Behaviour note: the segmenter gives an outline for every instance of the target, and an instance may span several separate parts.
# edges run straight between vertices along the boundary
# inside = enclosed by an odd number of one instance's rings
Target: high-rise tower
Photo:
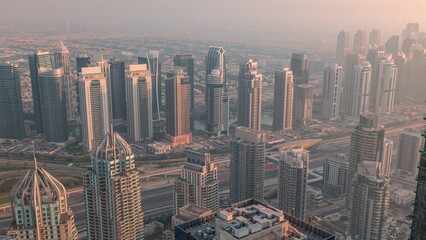
[[[91,161],[92,165],[91,169],[84,173],[83,180],[86,214],[87,230],[89,240],[105,239],[105,240],[128,239],[136,239],[140,240],[144,238],[144,220],[141,202],[141,195],[139,179],[139,173],[135,165],[134,158],[130,145],[116,132],[110,132],[105,136],[100,144],[97,148],[95,154],[91,156]]]
[[[181,69],[177,69],[171,76],[167,78],[166,83],[166,109],[167,117],[166,121],[167,125],[167,137],[171,143],[173,147],[190,143],[192,142],[192,135],[190,127],[190,113],[191,85],[188,77],[185,72]]]
[[[379,73],[378,79],[380,83],[379,84],[377,90],[377,98],[380,98],[378,104],[376,101],[376,106],[380,112],[385,113],[389,113],[393,111],[394,102],[395,96],[396,86],[397,68],[392,60],[388,59],[389,60],[381,60],[379,63]]]
[[[336,63],[339,65],[343,66],[345,62],[346,55],[348,54],[349,50],[349,45],[350,33],[347,31],[344,30],[340,31],[337,38],[336,57]]]
[[[357,54],[348,54],[345,59],[344,69],[344,73],[343,92],[341,102],[341,107],[340,112],[347,114],[351,114],[352,111],[353,95],[355,83],[355,66],[357,66],[361,64],[365,59],[365,57],[361,55]]]
[[[411,233],[410,240],[419,240],[423,239],[426,235],[426,140],[424,146],[420,151],[421,155],[419,164],[418,169],[417,179],[416,196],[414,204],[414,208],[412,216],[412,220]],[[426,139],[426,131],[423,131],[422,136]],[[423,119],[426,120],[426,114]]]
[[[364,61],[362,64],[355,67],[354,78],[353,90],[351,94],[350,115],[354,117],[359,117],[360,114],[368,111],[370,102],[371,80],[371,63]]]
[[[250,198],[263,199],[264,179],[264,169],[266,145],[266,134],[244,127],[237,127],[236,130],[235,137],[231,142],[230,179],[230,198],[232,202],[238,202]]]
[[[365,53],[367,49],[367,36],[366,36],[367,34],[365,30],[361,30],[361,29],[357,31],[354,36],[354,42],[353,53],[357,54],[361,54],[361,55],[365,54]]]
[[[139,141],[153,138],[153,129],[152,106],[152,75],[145,64],[139,64],[137,65],[129,65],[129,74],[126,82],[128,117],[128,133],[134,141]]]
[[[226,52],[223,47],[215,46],[210,46],[207,57],[206,58],[206,77],[205,79],[207,83],[208,76],[213,71],[211,70],[216,69],[220,71],[220,75],[222,76],[222,81],[226,92],[227,88],[226,73],[225,54]]]
[[[64,81],[64,72],[63,68],[55,69],[38,68],[38,81],[39,87],[41,108],[44,131],[44,136],[47,142],[56,142],[60,143],[68,140],[68,135],[65,92]]]
[[[393,35],[395,36],[391,36],[387,41],[385,45],[385,52],[388,54],[392,54],[393,58],[394,57],[398,54],[399,46],[399,36],[397,35]]]
[[[162,119],[161,118],[162,95],[162,84],[161,71],[162,65],[159,59],[159,55],[160,55],[159,51],[149,50],[148,52],[140,53],[138,57],[138,64],[146,64],[152,75],[152,99],[153,119],[156,120]]]
[[[413,175],[416,175],[417,171],[417,167],[420,156],[419,150],[421,146],[421,135],[413,132],[405,131],[400,131],[398,139],[397,151],[396,164],[395,168],[408,172]]]
[[[35,169],[27,172],[13,187],[10,195],[13,215],[13,221],[7,234],[15,239],[19,239],[42,240],[46,239],[61,240],[77,240],[77,231],[75,226],[73,213],[68,204],[68,199],[67,192],[63,184],[43,169],[38,167],[34,156]]]
[[[292,71],[287,68],[282,69],[284,70],[276,71],[275,74],[274,97],[273,122],[273,127],[276,131],[288,129],[292,129],[293,113],[294,88],[294,84]]]
[[[206,87],[206,93],[207,123],[207,132],[219,136],[228,134],[229,122],[228,118],[229,106],[228,96],[225,92],[223,80],[220,70],[214,68],[208,76]]]
[[[81,73],[81,69],[85,67],[89,67],[91,64],[91,62],[90,57],[86,56],[78,56],[76,59],[77,72],[78,74]]]
[[[313,102],[313,86],[309,84],[302,84],[296,86],[294,92],[294,96],[293,119],[293,128],[299,128],[305,126],[312,120]]]
[[[305,215],[306,199],[306,195],[308,172],[309,152],[302,148],[292,148],[280,152],[281,157],[279,165],[278,179],[279,183],[278,190],[278,207],[285,212],[291,212],[294,208],[295,217],[304,221]]]
[[[122,125],[122,121],[127,119],[126,104],[125,81],[125,64],[123,61],[119,61],[111,58],[110,62],[110,66],[111,88],[111,93],[112,113],[112,118],[116,121],[118,125]]]
[[[262,75],[258,71],[258,63],[250,59],[247,62],[240,65],[239,75],[238,90],[238,125],[243,126],[259,131],[261,130],[262,120],[261,121],[262,107]]]
[[[369,39],[369,47],[372,48],[376,48],[381,46],[381,31],[378,29],[374,29],[370,32]]]
[[[357,239],[365,239],[378,240],[386,238],[386,231],[387,213],[389,202],[389,178],[386,178],[378,169],[378,163],[374,161],[366,161],[357,164],[357,169],[354,190],[355,196],[353,200],[353,212],[351,212],[350,220],[350,234]]]
[[[191,85],[191,128],[193,128],[194,124],[194,107],[195,93],[194,89],[195,83],[194,59],[194,56],[190,54],[178,54],[180,55],[175,55],[174,60],[174,66],[177,67],[184,67],[189,77],[189,78]]]
[[[326,156],[325,155],[325,159],[323,167],[323,191],[328,195],[336,197],[346,194],[347,187],[348,169],[348,160],[345,154],[330,154]]]
[[[293,73],[295,85],[304,84],[309,84],[309,55],[305,53],[293,53],[291,59],[291,69]]]
[[[75,95],[75,86],[71,78],[70,69],[70,54],[68,50],[61,40],[58,49],[54,54],[54,68],[64,68],[64,77],[65,81],[64,82],[65,92],[66,96],[65,97],[66,101],[67,119],[71,120],[75,118],[75,114],[77,110],[77,105]]]
[[[28,56],[29,62],[30,73],[32,92],[34,109],[36,129],[37,133],[43,133],[44,131],[43,121],[43,117],[41,105],[41,100],[39,80],[39,68],[52,69],[53,65],[51,53],[47,52],[40,52],[40,51]]]
[[[82,68],[79,83],[80,104],[80,108],[82,128],[83,145],[87,148],[88,151],[92,151],[102,140],[107,132],[110,131],[111,126],[108,108],[108,94],[106,78],[99,67],[85,67],[87,68]]]
[[[360,114],[360,121],[353,131],[351,137],[349,161],[348,180],[346,202],[347,210],[350,217],[357,211],[353,204],[354,199],[358,196],[355,192],[355,188],[357,181],[358,164],[365,162],[372,161],[378,164],[382,163],[383,157],[384,131],[383,127],[378,125],[376,116],[373,113],[368,112]]]
[[[25,137],[25,132],[22,101],[21,95],[20,76],[19,72],[18,65],[7,63],[0,63],[0,138],[13,139],[21,139]]]
[[[328,120],[336,120],[339,118],[340,112],[341,87],[343,79],[343,67],[336,65],[328,67],[324,70],[323,82],[322,101],[322,106],[321,117]]]
[[[207,209],[214,211],[218,210],[219,206],[219,185],[217,168],[214,164],[210,162],[210,155],[211,154],[191,149],[186,151],[186,160],[181,171],[181,176],[174,182],[174,210],[176,215],[178,209],[188,204],[194,204]]]

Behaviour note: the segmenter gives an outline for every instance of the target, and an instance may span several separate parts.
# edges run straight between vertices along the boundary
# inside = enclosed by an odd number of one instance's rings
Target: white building
[[[321,118],[329,120],[337,120],[339,117],[340,102],[343,76],[344,76],[343,67],[336,64],[336,65],[328,67],[324,71],[323,81],[322,96],[322,105]]]
[[[100,67],[87,67],[82,69],[79,82],[80,107],[82,128],[83,144],[89,151],[92,151],[101,141],[110,128],[110,120],[111,118],[109,114],[112,113],[108,109],[109,104],[108,95],[107,81]]]
[[[355,117],[359,117],[360,114],[365,112],[369,110],[370,97],[371,85],[371,63],[364,61],[362,64],[355,67],[355,81],[353,94],[352,101],[353,99],[352,106],[351,116]]]
[[[151,82],[152,75],[146,64],[139,64],[137,65],[129,65],[129,74],[126,80],[126,86],[128,122],[128,133],[134,141],[140,141],[153,138],[153,127],[152,94],[152,80]]]
[[[381,60],[379,63],[379,67],[378,71],[379,76],[378,80],[381,87],[377,91],[381,91],[380,96],[381,94],[380,105],[380,112],[385,113],[389,113],[393,111],[394,102],[395,96],[396,82],[397,68],[393,61],[389,59],[387,60]]]

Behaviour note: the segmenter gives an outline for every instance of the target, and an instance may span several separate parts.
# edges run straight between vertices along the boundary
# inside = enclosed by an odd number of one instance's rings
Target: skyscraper
[[[195,82],[194,59],[194,56],[190,54],[182,54],[178,55],[175,55],[174,60],[174,66],[177,67],[183,67],[185,68],[190,80],[191,86],[191,128],[193,128],[194,124],[194,116],[193,118],[194,112],[194,104],[195,94],[194,90]]]
[[[309,152],[302,148],[297,147],[297,148],[288,149],[280,152],[281,157],[279,165],[278,179],[279,183],[278,190],[278,207],[285,212],[290,212],[294,209],[296,218],[304,220],[305,216],[306,199],[306,195],[308,172]]]
[[[423,239],[426,234],[426,142],[425,140],[424,146],[420,151],[421,155],[418,170],[417,179],[416,196],[414,204],[414,208],[412,216],[412,220],[411,233],[410,240],[419,240]],[[426,139],[426,133],[425,131],[421,135]],[[424,120],[426,120],[426,116],[424,116]]]
[[[129,65],[129,74],[126,83],[127,99],[128,129],[128,133],[134,141],[139,141],[153,138],[153,129],[152,106],[152,80],[150,71],[147,69],[147,65],[143,64],[139,64],[137,65]]]
[[[83,145],[87,148],[88,151],[92,151],[102,140],[111,127],[110,118],[108,108],[108,94],[106,78],[99,67],[88,67],[82,68],[79,80],[80,107],[82,130]]]
[[[392,54],[393,58],[394,57],[398,54],[399,46],[399,36],[397,35],[393,35],[395,36],[391,36],[387,41],[385,45],[385,52],[388,54]]]
[[[294,81],[296,85],[303,84],[309,84],[309,55],[305,53],[293,53],[291,59],[291,69],[293,73],[294,79]]]
[[[371,92],[370,99],[370,108],[369,106],[370,111],[375,112],[373,113],[378,113],[380,106],[381,95],[382,81],[380,81],[380,61],[383,60],[387,60],[388,58],[383,50],[377,49],[370,49],[367,55],[366,60],[371,63],[371,85],[370,94]]]
[[[355,192],[353,203],[353,211],[350,217],[350,232],[355,238],[377,240],[386,239],[386,231],[387,213],[389,201],[389,179],[382,175],[377,169],[378,162],[372,161],[365,161],[358,164],[355,181],[354,193]]]
[[[91,64],[90,57],[86,56],[78,56],[76,59],[77,72],[78,74],[81,73],[81,69],[85,67],[89,67]]]
[[[370,33],[369,38],[369,46],[372,48],[376,48],[381,46],[381,31],[377,29],[373,29]]]
[[[410,57],[410,52],[411,48],[415,43],[416,45],[416,40],[413,38],[407,38],[403,40],[402,47],[402,52],[407,56],[405,57]]]
[[[193,204],[214,211],[219,210],[219,185],[217,168],[214,164],[210,162],[210,154],[196,150],[190,149],[186,151],[186,160],[181,171],[181,176],[174,182],[174,193],[173,197],[174,201],[174,210],[176,215],[178,209],[188,204]]]
[[[348,160],[345,154],[330,154],[325,157],[325,160],[323,166],[323,191],[328,195],[336,197],[346,194],[347,187],[348,169]]]
[[[190,127],[190,113],[191,85],[189,78],[186,74],[182,69],[178,69],[171,75],[173,76],[167,78],[166,83],[166,112],[167,117],[166,121],[167,125],[167,137],[171,143],[172,147],[187,144],[192,142],[192,135]]]
[[[263,199],[264,179],[264,169],[266,145],[266,134],[244,127],[237,127],[236,130],[235,137],[231,142],[230,177],[230,198],[233,203],[250,198]]]
[[[345,60],[344,71],[343,94],[342,93],[341,107],[340,111],[347,114],[351,114],[352,111],[353,97],[355,82],[355,66],[357,66],[361,64],[365,59],[365,57],[361,55],[357,54],[348,54]]]
[[[351,116],[355,117],[359,117],[360,114],[366,112],[369,108],[370,102],[371,70],[371,64],[368,62],[363,62],[362,64],[355,67],[355,73],[354,86],[352,96],[351,112]]]
[[[225,55],[226,52],[223,47],[215,46],[210,46],[207,57],[205,62],[206,66],[206,77],[205,79],[207,83],[208,76],[213,71],[211,70],[216,69],[220,71],[220,75],[223,77],[222,81],[226,92],[227,90],[226,72]]]
[[[296,86],[294,92],[294,97],[293,120],[293,128],[299,128],[308,124],[312,120],[313,102],[313,86],[308,84],[302,84]]]
[[[66,101],[67,119],[70,120],[75,118],[76,106],[76,102],[72,100],[75,99],[74,90],[74,86],[70,73],[70,55],[68,50],[61,40],[59,43],[59,49],[55,52],[54,53],[54,67],[57,68],[63,68],[64,70],[64,74],[65,84],[64,82],[65,92],[66,96],[65,97]]]
[[[110,67],[111,89],[111,93],[112,113],[112,118],[117,121],[122,121],[127,119],[126,104],[125,80],[125,63],[122,61],[118,61],[114,59],[110,59]],[[118,124],[121,125],[123,124]]]
[[[426,89],[426,82],[424,79],[426,71],[426,56],[425,49],[420,45],[414,46],[411,50],[409,68],[409,88],[410,98],[419,103],[424,104],[426,100],[426,96],[424,93],[424,89]]]
[[[346,55],[348,54],[349,50],[349,45],[350,33],[347,31],[344,30],[340,31],[337,38],[336,57],[336,63],[341,66],[343,66],[345,62]]]
[[[162,65],[159,59],[159,51],[150,50],[147,52],[139,53],[138,60],[138,64],[146,64],[152,75],[152,99],[153,119],[156,120],[162,119],[161,118],[162,95],[162,84],[161,71]]]
[[[403,32],[402,34],[404,39],[407,38],[417,38],[419,31],[419,23],[407,23],[406,27]]]
[[[353,199],[359,196],[355,194],[356,177],[358,170],[358,164],[363,162],[372,161],[377,162],[379,165],[383,159],[383,153],[384,131],[383,126],[379,126],[376,117],[372,112],[360,113],[360,121],[359,123],[352,132],[351,138],[349,159],[348,180],[346,202],[347,210],[349,214],[350,218],[356,209],[353,205]]]
[[[340,107],[341,91],[342,87],[341,87],[343,79],[343,67],[336,65],[328,67],[324,70],[323,83],[322,90],[323,88],[322,95],[322,106],[321,117],[330,121],[333,120],[337,120],[340,116]]]
[[[13,217],[13,221],[7,234],[15,239],[26,239],[35,240],[46,239],[61,240],[65,239],[70,240],[77,240],[77,230],[74,221],[74,215],[68,204],[68,198],[66,190],[62,183],[55,178],[42,168],[38,168],[35,156],[34,159],[34,170],[28,170],[26,174],[18,180],[10,192]]]
[[[399,169],[412,174],[412,175],[416,175],[417,171],[417,164],[420,158],[419,150],[421,146],[421,135],[413,132],[405,131],[401,131],[398,138],[397,153],[396,164],[395,169]]]
[[[25,132],[22,101],[21,95],[20,76],[19,72],[18,65],[7,63],[0,63],[0,138],[13,139],[21,139],[25,137]]]
[[[263,77],[261,73],[258,72],[258,63],[250,59],[245,63],[241,63],[239,72],[238,93],[238,125],[243,126],[259,131],[261,130],[262,120],[261,121],[262,113],[262,81]]]
[[[378,167],[380,171],[386,178],[390,178],[391,171],[391,167],[393,154],[393,141],[389,139],[384,138],[383,147],[383,154],[382,159]]]
[[[273,120],[273,127],[276,131],[288,129],[292,129],[293,113],[294,88],[294,84],[292,71],[287,68],[285,68],[279,71],[275,71],[274,99]]]
[[[33,100],[35,119],[36,129],[37,133],[44,133],[43,118],[41,104],[41,100],[39,82],[39,69],[40,67],[48,69],[52,69],[53,65],[50,53],[48,52],[40,52],[40,51],[28,56],[31,82]]]
[[[395,96],[396,86],[397,68],[392,60],[381,60],[379,63],[379,82],[378,89],[378,94],[380,98],[379,103],[375,103],[380,105],[378,107],[382,113],[389,113],[393,111],[394,102]]]
[[[360,30],[357,31],[354,36],[354,42],[353,53],[357,54],[361,54],[361,55],[365,54],[367,47],[367,42],[366,36],[367,34],[365,30],[360,29]]]
[[[91,158],[92,168],[84,173],[83,181],[86,215],[87,230],[89,240],[102,239],[110,240],[121,239],[143,239],[144,235],[144,218],[141,203],[141,195],[139,179],[139,172],[135,166],[134,157],[129,144],[116,132],[107,133]]]
[[[65,92],[64,81],[64,68],[54,69],[38,68],[38,81],[39,87],[41,108],[44,131],[44,136],[47,142],[56,142],[60,143],[68,140],[68,135]]]
[[[407,73],[406,69],[408,68],[407,60],[406,56],[402,53],[398,53],[398,55],[394,56],[394,62],[397,69],[396,81],[395,94],[395,103],[399,103],[399,104],[406,100],[407,96],[408,96],[409,82],[407,78]]]
[[[206,87],[206,93],[207,123],[207,131],[211,134],[219,136],[223,135],[227,135],[229,126],[228,120],[229,104],[228,97],[225,91],[223,83],[223,79],[221,73],[218,69],[213,69],[208,76]]]

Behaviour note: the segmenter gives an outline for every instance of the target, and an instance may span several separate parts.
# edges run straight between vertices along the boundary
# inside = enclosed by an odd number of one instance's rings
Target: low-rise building
[[[242,239],[243,240],[266,239],[271,240],[294,239],[327,240],[334,240],[335,236],[308,223],[294,217],[265,203],[253,199],[249,199],[244,201],[233,204],[229,207],[193,220],[184,223],[176,226],[175,231],[175,240],[198,240],[207,239],[230,240]]]
[[[399,189],[392,192],[390,197],[392,202],[393,202],[399,205],[405,205],[413,202],[415,197],[415,193],[409,190],[403,189]]]
[[[171,150],[171,146],[169,144],[162,142],[153,142],[155,143],[147,144],[147,152],[151,154],[162,154],[166,153]]]

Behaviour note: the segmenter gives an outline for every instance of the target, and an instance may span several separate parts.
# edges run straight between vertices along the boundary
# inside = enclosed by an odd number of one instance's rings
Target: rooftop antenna
[[[32,141],[33,153],[33,158],[34,166],[34,170],[37,170],[37,161],[35,151],[35,146],[34,141]]]

